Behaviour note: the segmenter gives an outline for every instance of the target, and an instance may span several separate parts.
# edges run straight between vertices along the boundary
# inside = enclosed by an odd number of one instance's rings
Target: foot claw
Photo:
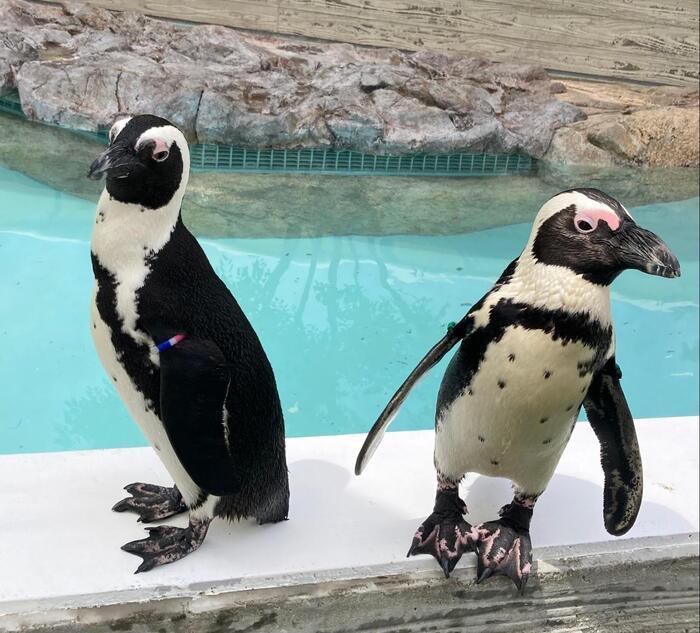
[[[511,579],[522,595],[531,571],[532,553],[529,531],[517,529],[505,522],[495,521],[479,525],[475,529],[478,534],[478,539],[475,547],[477,555],[477,583],[483,582],[494,575],[505,575]]]
[[[446,578],[450,576],[464,552],[473,550],[473,544],[476,535],[471,525],[462,518],[466,508],[455,492],[451,493],[443,493],[439,492],[437,497],[435,510],[423,523],[418,529],[406,556],[425,554],[432,555],[438,562]]]
[[[449,578],[451,572],[454,567],[454,564],[451,569],[450,562],[448,558],[444,558],[440,560],[439,561],[439,562],[443,570],[445,577],[445,578]]]
[[[124,551],[138,556],[143,559],[135,573],[142,573],[161,565],[176,561],[199,548],[207,532],[209,521],[202,521],[191,518],[188,528],[180,528],[169,526],[161,526],[146,528],[149,534],[147,538],[128,542],[120,548]]]
[[[482,571],[477,580],[477,584],[479,584],[483,582],[489,578],[494,574],[494,569],[490,567],[487,567]]]
[[[524,595],[527,582],[529,578],[529,575],[523,575],[519,582],[516,581],[515,583],[520,595]]]
[[[128,485],[124,488],[131,496],[121,500],[112,507],[112,511],[121,512],[129,511],[139,514],[138,521],[146,523],[164,519],[186,511],[187,508],[183,501],[180,493],[176,487],[169,488],[150,484],[137,482]]]

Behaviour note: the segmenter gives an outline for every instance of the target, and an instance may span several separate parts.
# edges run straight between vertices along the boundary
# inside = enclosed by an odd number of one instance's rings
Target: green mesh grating
[[[203,171],[257,172],[271,173],[284,172],[360,175],[413,175],[436,176],[497,176],[513,174],[529,174],[535,172],[536,160],[528,156],[519,154],[470,154],[466,153],[442,154],[378,155],[347,150],[315,149],[248,149],[225,145],[211,144],[191,144],[190,149],[192,170]],[[0,110],[24,117],[18,94],[12,93],[0,97]],[[107,131],[93,132],[70,130],[79,135],[106,143]]]
[[[255,150],[212,144],[195,144],[190,147],[192,169],[200,170],[324,173],[338,174],[421,175],[460,176],[471,175],[480,176],[531,173],[534,169],[535,161],[526,155],[458,154],[378,155],[346,150],[306,149],[267,149]]]

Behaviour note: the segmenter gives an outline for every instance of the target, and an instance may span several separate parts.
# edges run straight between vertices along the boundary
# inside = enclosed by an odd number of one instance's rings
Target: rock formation
[[[193,140],[251,147],[335,147],[376,153],[453,152],[525,153],[535,157],[544,156],[556,128],[586,118],[579,108],[554,97],[562,85],[551,81],[542,67],[525,64],[507,64],[427,52],[410,53],[249,33],[218,26],[183,26],[133,13],[118,13],[79,4],[52,5],[11,0],[0,0],[0,92],[18,88],[24,112],[30,119],[93,131],[109,125],[116,112],[152,112],[170,118]]]
[[[414,53],[259,34],[210,25],[183,26],[131,12],[120,13],[69,2],[62,6],[11,0],[0,0],[0,95],[18,88],[23,109],[28,118],[76,129],[96,131],[109,125],[117,112],[152,112],[170,118],[193,140],[250,147],[333,147],[376,153],[522,152],[553,165],[630,166],[698,166],[698,90],[672,87],[645,88],[577,81],[554,82],[539,65],[498,63],[425,51]]]
[[[697,88],[647,87],[570,80],[565,82],[566,90],[557,96],[579,107],[587,113],[587,118],[557,131],[546,155],[546,163],[554,165],[584,165],[599,167],[628,166],[669,167],[697,167],[699,163],[699,97]]]

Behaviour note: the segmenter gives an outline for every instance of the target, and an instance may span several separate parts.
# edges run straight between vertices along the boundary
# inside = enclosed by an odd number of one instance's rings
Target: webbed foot
[[[466,505],[459,496],[456,487],[446,490],[438,490],[433,513],[420,525],[415,535],[407,556],[426,554],[432,555],[440,565],[446,577],[450,575],[464,552],[473,550],[473,544],[476,538],[476,532],[472,526],[464,520],[463,516],[467,511]]]
[[[145,483],[131,483],[124,488],[131,496],[120,501],[112,507],[112,511],[121,512],[128,511],[137,513],[139,516],[138,521],[146,523],[164,519],[186,511],[188,507],[184,504],[182,496],[175,485],[171,488]]]
[[[481,583],[494,575],[504,575],[509,577],[515,584],[519,591],[523,593],[531,572],[532,562],[532,549],[529,531],[529,522],[533,511],[514,502],[501,509],[501,519],[477,525],[475,531],[479,534],[475,546],[477,557],[477,583]]]
[[[188,528],[181,528],[169,526],[161,526],[146,528],[149,533],[147,538],[130,542],[122,546],[121,549],[141,557],[143,561],[137,569],[135,573],[148,571],[156,567],[176,561],[186,556],[200,547],[206,535],[210,520],[201,520],[190,517]]]

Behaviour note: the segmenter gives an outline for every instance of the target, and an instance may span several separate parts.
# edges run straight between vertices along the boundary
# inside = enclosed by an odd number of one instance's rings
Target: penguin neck
[[[181,187],[166,205],[155,209],[146,208],[138,204],[121,202],[113,198],[105,188],[98,202],[90,249],[104,268],[114,273],[122,269],[143,266],[144,262],[160,251],[169,240],[180,219],[180,209],[182,198]]]
[[[530,251],[526,250],[518,260],[509,283],[503,286],[505,294],[534,306],[552,310],[562,309],[574,314],[585,314],[606,326],[612,323],[610,287],[592,283],[579,274],[564,266],[550,265],[538,262]]]

